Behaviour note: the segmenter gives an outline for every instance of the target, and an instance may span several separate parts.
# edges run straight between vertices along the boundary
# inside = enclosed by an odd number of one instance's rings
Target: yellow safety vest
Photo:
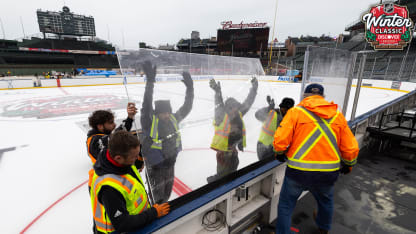
[[[152,125],[150,135],[153,141],[153,143],[150,148],[162,150],[162,142],[159,138],[158,131],[159,118],[155,115],[153,115],[152,121]],[[179,148],[181,147],[181,136],[179,130],[177,121],[173,114],[170,114],[170,120],[174,126],[175,130],[175,134],[177,135],[176,142],[176,147]]]
[[[91,188],[90,193],[93,215],[93,217],[97,230],[104,233],[111,233],[115,230],[107,214],[103,205],[98,200],[98,195],[103,185],[104,186],[110,186],[120,192],[126,201],[126,208],[130,215],[137,215],[150,207],[144,185],[139,173],[134,165],[131,166],[139,181],[129,174],[122,175],[108,174],[102,176],[98,176],[95,171],[91,179]]]
[[[228,147],[228,140],[231,128],[230,120],[228,114],[225,114],[224,118],[221,124],[218,127],[215,123],[215,119],[213,124],[215,128],[215,134],[211,144],[211,148],[216,150],[225,151],[231,151]],[[239,115],[241,119],[243,126],[242,133],[243,131],[243,147],[246,147],[246,131],[245,126],[241,112],[239,112]]]
[[[270,110],[266,119],[263,124],[258,141],[262,143],[263,145],[267,146],[272,145],[274,138],[274,134],[277,128],[277,125],[280,120],[278,122],[278,117],[282,116],[278,114],[275,110]]]
[[[340,166],[341,153],[340,153],[335,134],[330,125],[337,117],[340,111],[337,111],[336,115],[330,119],[326,120],[318,116],[314,113],[301,106],[297,106],[296,108],[303,112],[314,122],[316,126],[312,132],[307,136],[297,148],[293,155],[288,158],[287,166],[292,168],[305,171],[334,171],[339,170]],[[304,160],[304,158],[308,153],[311,150],[321,137],[325,137],[329,146],[338,159],[330,161],[324,160],[318,155],[312,160]]]

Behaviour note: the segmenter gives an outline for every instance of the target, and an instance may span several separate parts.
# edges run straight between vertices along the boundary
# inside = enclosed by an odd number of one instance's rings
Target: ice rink
[[[86,133],[88,129],[87,117],[92,111],[98,109],[111,109],[115,112],[118,123],[126,117],[126,105],[128,101],[124,85],[103,85],[99,86],[0,90],[0,126],[1,130],[0,153],[0,184],[2,188],[0,202],[2,226],[1,233],[91,233],[92,217],[87,185],[88,171],[92,165],[86,151]],[[214,93],[209,87],[208,81],[194,81],[195,98],[191,112],[180,125],[182,138],[183,150],[178,157],[175,169],[175,183],[171,199],[207,184],[205,179],[216,172],[215,152],[209,148],[214,132],[212,124],[214,113]],[[266,106],[266,95],[274,97],[277,106],[283,97],[292,97],[298,104],[301,84],[260,81],[256,99],[250,110],[244,117],[247,130],[247,147],[244,153],[239,152],[239,169],[257,161],[256,145],[262,123],[254,119],[255,110]],[[356,116],[405,94],[397,91],[368,88],[362,88]],[[174,112],[180,107],[184,100],[185,86],[180,82],[155,83],[154,99],[170,99]],[[231,96],[242,102],[248,93],[251,84],[244,80],[234,81],[221,80],[224,98]],[[145,84],[129,84],[127,88],[130,97],[140,110]],[[353,87],[346,119],[349,119],[355,89]],[[139,126],[139,112],[136,117]]]

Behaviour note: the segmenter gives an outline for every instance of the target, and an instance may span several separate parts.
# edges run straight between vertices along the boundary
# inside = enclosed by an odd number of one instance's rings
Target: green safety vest
[[[211,148],[216,150],[225,151],[231,151],[228,147],[228,140],[231,128],[230,120],[228,114],[225,114],[224,118],[222,122],[219,126],[216,125],[214,119],[215,134],[211,144]],[[242,133],[243,131],[243,147],[246,147],[246,131],[245,126],[241,112],[239,112],[239,113],[243,126]]]
[[[267,146],[272,145],[274,138],[274,134],[277,128],[278,123],[280,123],[281,119],[281,113],[280,115],[274,110],[270,110],[266,119],[263,123],[263,124],[258,141],[262,143],[263,145]]]
[[[150,148],[162,150],[162,140],[159,139],[158,128],[159,122],[159,118],[155,115],[153,115],[152,121],[152,125],[150,135],[153,141],[153,143]],[[179,148],[181,147],[181,137],[178,126],[178,123],[174,115],[172,114],[170,114],[170,120],[174,126],[175,130],[175,134],[177,135],[176,142],[176,147]]]
[[[123,175],[107,174],[99,177],[94,171],[91,181],[91,188],[90,193],[93,215],[93,217],[97,230],[104,233],[111,233],[115,230],[107,214],[103,205],[98,200],[98,194],[103,186],[110,186],[120,192],[125,200],[126,204],[126,208],[130,215],[136,215],[151,207],[150,206],[142,179],[136,167],[133,164],[131,167],[139,180],[128,174]]]

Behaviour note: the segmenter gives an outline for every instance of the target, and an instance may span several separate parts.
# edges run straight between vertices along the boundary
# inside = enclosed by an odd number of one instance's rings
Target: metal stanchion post
[[[353,105],[351,116],[350,121],[351,119],[351,121],[355,119],[356,110],[358,105],[358,103],[361,87],[363,75],[365,65],[367,56],[366,54],[362,54],[364,55],[362,56],[359,68],[359,71],[357,83],[355,95]]]

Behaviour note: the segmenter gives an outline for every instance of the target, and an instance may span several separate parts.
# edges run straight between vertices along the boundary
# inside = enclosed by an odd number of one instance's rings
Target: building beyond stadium
[[[0,40],[0,75],[10,74],[11,75],[27,75],[40,74],[51,71],[70,72],[77,68],[91,68],[110,69],[119,68],[114,46],[103,40],[95,38],[95,27],[94,18],[75,14],[71,12],[68,7],[64,6],[62,11],[58,12],[44,11],[38,10],[37,13],[39,28],[43,34],[43,38],[39,37],[33,37],[19,41],[11,40]]]

